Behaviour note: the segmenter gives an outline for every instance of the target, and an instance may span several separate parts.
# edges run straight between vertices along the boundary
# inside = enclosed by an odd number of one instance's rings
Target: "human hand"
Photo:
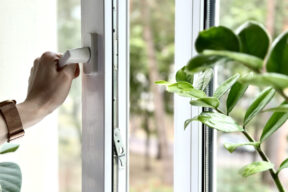
[[[74,64],[65,66],[61,69],[58,68],[58,63],[61,55],[54,53],[50,52],[46,52],[39,58],[35,59],[34,64],[31,70],[29,81],[28,93],[25,101],[17,106],[23,123],[26,124],[24,119],[31,118],[26,114],[29,114],[36,117],[27,124],[34,124],[37,120],[42,118],[53,111],[62,104],[65,100],[69,92],[72,82],[74,78],[78,77],[80,72],[78,64]]]

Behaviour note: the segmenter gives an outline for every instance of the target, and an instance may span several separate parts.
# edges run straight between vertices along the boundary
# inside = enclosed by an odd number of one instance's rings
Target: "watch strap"
[[[8,101],[0,103],[0,111],[6,123],[8,131],[8,142],[9,142],[16,139],[21,137],[24,136],[24,131],[19,113],[16,107],[16,101],[12,100],[14,101]]]

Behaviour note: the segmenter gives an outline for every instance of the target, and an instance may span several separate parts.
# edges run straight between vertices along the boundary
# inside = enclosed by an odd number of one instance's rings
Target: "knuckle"
[[[43,53],[41,57],[50,57],[52,54],[52,52],[47,51]]]
[[[39,59],[39,57],[35,59],[34,62],[34,66],[38,64],[39,64],[40,57]]]
[[[56,57],[60,58],[64,55],[62,53],[58,53],[57,52]]]
[[[39,65],[52,66],[52,64],[56,64],[57,60],[57,57],[55,53],[51,52],[47,51],[49,52],[44,52],[41,57],[39,61]],[[48,64],[50,65],[47,65]]]
[[[53,59],[53,60],[57,58],[57,55],[55,53],[47,51],[48,52],[44,52],[41,57],[41,58],[48,59]]]

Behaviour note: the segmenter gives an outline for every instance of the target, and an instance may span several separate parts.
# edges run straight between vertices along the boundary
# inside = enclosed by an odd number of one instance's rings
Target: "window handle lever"
[[[65,66],[66,65],[78,63],[87,63],[90,59],[91,55],[90,50],[90,48],[86,47],[82,48],[79,48],[67,50],[64,54],[59,60],[59,67],[61,68]]]
[[[85,74],[95,74],[98,70],[98,48],[100,45],[101,41],[100,36],[96,33],[91,33],[89,34],[90,38],[90,43],[87,47],[72,49],[66,51],[63,56],[59,60],[59,67],[61,68],[67,65],[75,63],[83,63],[83,70]]]

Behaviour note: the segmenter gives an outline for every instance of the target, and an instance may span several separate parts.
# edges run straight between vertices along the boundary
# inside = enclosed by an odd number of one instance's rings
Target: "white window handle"
[[[84,65],[84,73],[87,74],[92,74],[97,72],[98,70],[98,42],[99,44],[98,35],[95,33],[91,33],[90,36],[90,47],[86,47],[73,49],[68,50],[64,53],[63,57],[60,58],[59,63],[59,67],[61,68],[67,65],[75,63],[83,63]]]
[[[86,47],[82,48],[79,48],[67,50],[61,58],[60,57],[59,64],[60,69],[66,65],[76,63],[87,63],[90,59],[91,54],[90,53],[90,48]]]

